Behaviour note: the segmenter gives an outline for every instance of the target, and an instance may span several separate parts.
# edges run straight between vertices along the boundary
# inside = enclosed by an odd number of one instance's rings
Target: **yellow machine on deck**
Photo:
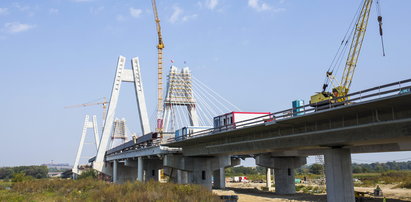
[[[333,71],[327,71],[326,75],[328,81],[330,81],[333,87],[332,92],[326,91],[328,83],[323,84],[323,91],[311,96],[310,105],[314,107],[328,104],[342,102],[346,101],[349,97],[345,97],[349,92],[355,70],[366,31],[372,3],[373,3],[373,0],[364,0],[353,31],[352,40],[350,46],[348,57],[346,61],[345,68],[340,82],[336,81],[336,79],[333,74]],[[378,15],[378,19],[380,27],[380,34],[382,40],[382,17]],[[341,45],[345,45],[349,42],[343,40]]]

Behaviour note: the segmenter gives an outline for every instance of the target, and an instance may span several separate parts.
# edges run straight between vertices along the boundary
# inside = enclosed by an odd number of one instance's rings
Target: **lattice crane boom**
[[[158,90],[157,117],[157,131],[162,131],[163,125],[163,119],[162,121],[163,113],[163,75],[162,60],[163,58],[162,53],[164,46],[165,48],[163,41],[161,31],[160,20],[158,16],[158,13],[155,0],[152,0],[152,4],[155,22],[156,24],[157,33],[158,37],[158,43],[156,47],[157,47],[158,53]]]
[[[360,53],[360,52],[366,31],[368,23],[371,7],[373,0],[365,0],[358,19],[352,40],[350,48],[345,67],[344,71],[342,75],[341,83],[340,85],[344,91],[340,92],[342,94],[338,96],[343,96],[347,95],[350,88]]]
[[[342,102],[347,98],[340,98],[337,100],[333,99],[337,97],[342,97],[347,95],[349,91],[355,71],[360,53],[362,46],[368,23],[368,21],[373,0],[365,0],[362,6],[355,25],[348,55],[345,65],[344,71],[341,78],[340,82],[337,83],[332,71],[327,71],[327,78],[332,82],[333,86],[332,92],[327,92],[325,91],[328,85],[329,84],[324,84],[323,91],[312,96],[311,95],[310,104],[312,106],[317,106],[327,104],[331,102]]]
[[[107,113],[107,104],[110,102],[107,102],[106,97],[103,97],[103,101],[101,102],[95,102],[79,104],[75,105],[66,106],[63,108],[69,109],[67,108],[72,108],[85,107],[97,105],[102,105],[103,109],[103,119],[104,121]]]

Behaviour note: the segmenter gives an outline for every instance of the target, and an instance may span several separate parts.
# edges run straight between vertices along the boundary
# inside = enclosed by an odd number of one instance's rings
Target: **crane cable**
[[[355,14],[352,19],[350,24],[342,40],[341,41],[340,45],[332,61],[329,66],[328,70],[327,71],[327,75],[329,74],[333,74],[333,72],[338,72],[343,56],[345,53],[348,46],[348,44],[355,30],[356,25],[355,22],[358,21],[360,11],[364,2],[364,1],[365,0],[361,1]],[[330,82],[330,78],[327,76],[324,80],[323,91],[321,92],[325,92]]]
[[[377,0],[376,4],[377,4],[376,8],[378,17],[377,18],[379,25],[379,32],[381,40],[382,50],[383,56],[385,56],[385,50],[383,38],[382,19],[381,11],[380,2],[381,1]]]

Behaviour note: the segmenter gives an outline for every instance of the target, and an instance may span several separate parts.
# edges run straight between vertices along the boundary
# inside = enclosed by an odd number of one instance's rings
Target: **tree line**
[[[370,164],[364,163],[360,164],[356,163],[353,163],[352,166],[353,173],[382,173],[387,171],[396,170],[411,170],[411,161],[403,162],[398,162],[392,161],[394,162],[380,163],[368,163]],[[237,166],[239,167],[234,167],[226,168],[225,171],[227,176],[233,176],[254,175],[266,175],[266,168],[261,166],[251,167]],[[323,174],[324,170],[324,166],[321,164],[313,164],[309,165],[305,165],[300,168],[296,169],[297,174]]]
[[[354,163],[352,165],[352,169],[353,173],[381,173],[389,171],[397,170],[411,170],[411,161],[403,162],[398,162],[392,161],[394,162],[378,163],[360,163],[362,164]],[[297,169],[297,173],[301,174],[305,174],[309,173],[314,174],[322,174],[324,170],[324,166],[321,164],[312,164],[310,165],[306,165],[302,167]]]
[[[392,170],[411,170],[411,161],[403,162],[398,162],[392,161],[394,162],[380,163],[360,164],[354,163],[352,164],[353,172],[354,173],[367,173],[384,172]]]
[[[41,178],[47,178],[48,176],[48,168],[45,166],[20,166],[16,167],[4,167],[0,168],[0,179],[10,179],[17,174],[23,174],[26,176],[30,176],[34,178],[40,179]]]

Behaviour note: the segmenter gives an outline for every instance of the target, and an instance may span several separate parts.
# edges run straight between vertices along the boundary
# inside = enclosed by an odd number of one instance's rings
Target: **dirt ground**
[[[263,191],[262,188],[265,187],[265,183],[226,183],[226,190],[214,190],[212,191],[218,195],[237,195],[239,199],[238,202],[263,202],[272,201],[279,202],[302,201],[300,202],[309,201],[326,201],[326,194],[311,194],[299,193],[292,195],[283,195],[275,194],[274,187],[272,191]],[[397,188],[393,189],[394,185],[380,185],[385,198],[386,197],[389,202],[399,201],[397,202],[406,201],[411,201],[411,190],[407,189],[399,189]],[[373,192],[374,188],[369,187],[355,187],[355,191],[368,192]],[[383,198],[375,198],[371,196],[366,195],[363,201],[367,202],[370,201],[383,201]]]

